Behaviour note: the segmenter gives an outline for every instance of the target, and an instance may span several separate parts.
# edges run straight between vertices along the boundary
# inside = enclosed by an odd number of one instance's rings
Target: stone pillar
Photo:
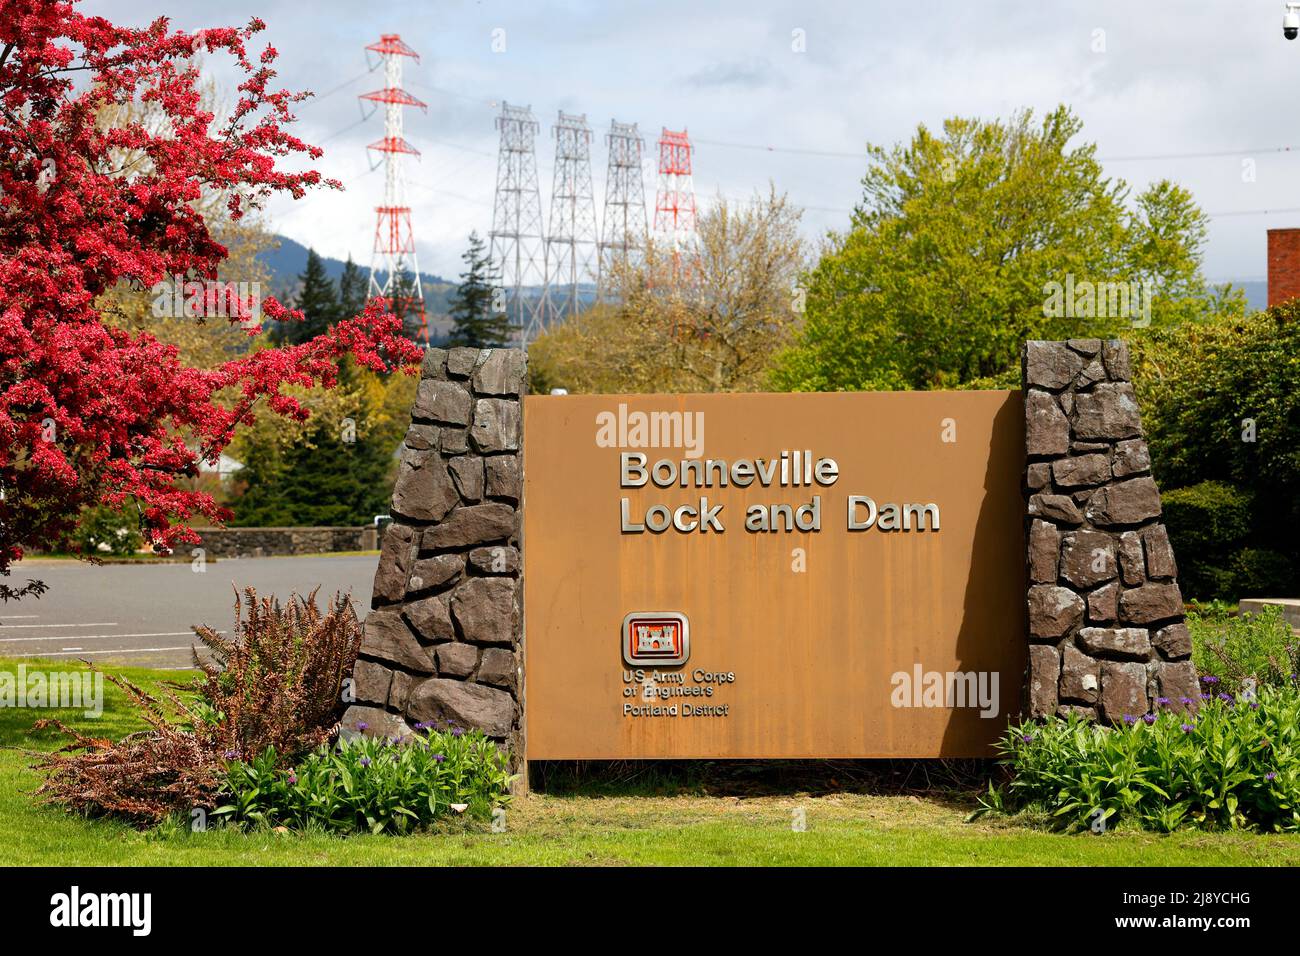
[[[1029,651],[1028,712],[1034,717],[1075,712],[1110,723],[1147,714],[1163,696],[1177,709],[1200,698],[1173,553],[1161,516],[1161,506],[1133,387],[1126,344],[1117,340],[1080,339],[1062,342],[1028,341],[1022,354],[1022,383],[1025,401]]]
[[[521,517],[522,487],[522,399],[526,382],[524,353],[518,349],[427,349],[409,428],[402,447],[391,509],[393,521],[384,534],[372,601],[354,674],[355,704],[344,714],[343,732],[399,737],[409,735],[418,722],[478,728],[509,747],[517,763],[523,758],[523,689]]]

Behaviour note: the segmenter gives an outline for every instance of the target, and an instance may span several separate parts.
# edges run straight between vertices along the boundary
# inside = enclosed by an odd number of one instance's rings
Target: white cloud
[[[865,166],[859,159],[723,146],[727,143],[860,154],[865,141],[888,143],[907,137],[919,121],[935,126],[952,114],[996,116],[1027,105],[1042,110],[1064,101],[1076,109],[1104,158],[1300,144],[1292,128],[1300,47],[1280,37],[1281,4],[1270,0],[1211,0],[1173,5],[1114,0],[894,3],[836,0],[816,6],[771,0],[730,0],[710,5],[673,0],[652,4],[451,2],[314,3],[171,0],[166,5],[177,26],[188,29],[264,18],[285,85],[329,94],[301,110],[301,134],[310,141],[326,140],[321,172],[343,180],[347,190],[272,206],[273,227],[326,253],[368,263],[383,176],[369,172],[365,145],[383,134],[380,114],[360,126],[356,94],[383,83],[379,72],[343,86],[367,68],[362,48],[380,32],[399,32],[423,57],[408,68],[409,90],[429,104],[428,114],[408,110],[406,134],[424,155],[408,167],[421,267],[454,276],[469,230],[489,230],[496,169],[493,100],[530,103],[543,129],[537,143],[543,206],[547,207],[552,167],[550,127],[557,109],[586,113],[592,126],[595,195],[604,196],[604,132],[611,118],[639,122],[651,154],[660,127],[687,128],[698,142],[695,177],[699,195],[746,195],[772,180],[808,209],[809,233],[844,226]],[[1209,213],[1300,207],[1300,155],[1259,153],[1255,183],[1242,182],[1240,156],[1109,162],[1108,171],[1139,186],[1166,175],[1190,187]],[[1262,276],[1265,228],[1300,222],[1300,214],[1216,217],[1205,264],[1212,276]],[[90,0],[82,8],[125,22],[143,22],[140,0]],[[492,52],[495,29],[504,30],[505,52]],[[805,53],[792,50],[793,30],[803,31]],[[654,178],[647,176],[647,203],[653,202]]]

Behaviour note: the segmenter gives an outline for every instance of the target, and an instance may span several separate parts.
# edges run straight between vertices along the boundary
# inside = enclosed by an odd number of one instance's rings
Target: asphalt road
[[[260,594],[287,598],[292,591],[305,595],[319,584],[321,597],[350,591],[359,616],[367,613],[378,555],[224,559],[208,563],[202,573],[195,572],[188,563],[94,566],[74,561],[27,560],[15,566],[6,583],[18,587],[31,577],[45,582],[50,589],[41,597],[0,605],[0,656],[37,656],[169,668],[191,667],[192,626],[205,624],[225,633],[233,629],[235,593],[231,586],[254,586]]]

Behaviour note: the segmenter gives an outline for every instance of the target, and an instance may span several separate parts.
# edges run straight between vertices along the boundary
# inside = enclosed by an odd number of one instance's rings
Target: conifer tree
[[[299,344],[325,332],[340,319],[339,299],[334,284],[327,274],[323,261],[313,249],[309,249],[305,271],[299,277],[300,289],[293,306],[302,311],[304,317],[302,322],[287,322],[281,324],[281,339],[290,344]]]
[[[452,297],[449,311],[453,321],[448,345],[479,348],[499,347],[507,345],[512,334],[507,313],[494,309],[495,288],[497,279],[483,242],[474,231],[469,238],[469,247],[462,257],[468,268],[461,275],[461,282]]]
[[[367,300],[368,284],[367,278],[349,255],[339,282],[339,296],[340,314],[346,318],[363,312]]]

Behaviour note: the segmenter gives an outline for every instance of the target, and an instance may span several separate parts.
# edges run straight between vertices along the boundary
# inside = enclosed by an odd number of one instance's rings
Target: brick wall
[[[1270,307],[1300,296],[1300,228],[1268,229],[1267,256],[1268,289],[1267,304]]]

